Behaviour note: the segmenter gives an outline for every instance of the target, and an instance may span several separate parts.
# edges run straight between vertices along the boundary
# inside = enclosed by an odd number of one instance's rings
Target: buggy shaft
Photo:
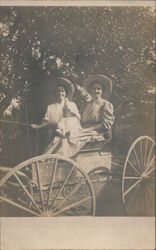
[[[17,125],[26,126],[32,126],[30,124],[24,123],[13,121],[4,120],[0,119],[0,122],[5,123]]]

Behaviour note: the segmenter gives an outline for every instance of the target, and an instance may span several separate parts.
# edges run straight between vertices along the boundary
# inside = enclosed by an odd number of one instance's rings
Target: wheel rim
[[[80,216],[95,215],[95,197],[93,189],[89,179],[87,175],[83,172],[75,161],[66,158],[62,156],[55,154],[57,155],[44,155],[33,158],[22,163],[17,166],[6,174],[0,182],[0,186],[1,190],[7,190],[7,197],[1,195],[0,200],[26,212],[32,216]],[[16,196],[8,192],[8,185],[16,185]]]
[[[0,131],[0,155],[2,152],[2,147],[4,138],[3,135],[1,128]]]
[[[147,136],[142,136],[135,140],[130,148],[127,155],[123,171],[122,182],[122,197],[125,210],[128,215],[137,216],[150,216],[154,215],[155,211],[155,143],[153,139]]]

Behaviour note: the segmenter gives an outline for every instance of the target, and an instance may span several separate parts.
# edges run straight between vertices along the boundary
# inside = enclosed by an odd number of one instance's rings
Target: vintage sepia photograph
[[[107,217],[112,216],[129,217],[155,217],[155,85],[155,7],[99,6],[0,6],[0,13],[0,59],[1,69],[0,76],[1,80],[0,89],[0,217],[75,217],[84,216]]]

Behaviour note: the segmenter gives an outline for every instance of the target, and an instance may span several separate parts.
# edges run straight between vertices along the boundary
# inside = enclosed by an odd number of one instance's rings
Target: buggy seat
[[[80,135],[82,136],[78,137],[77,136],[78,141],[81,141],[81,146],[79,152],[88,152],[99,151],[103,152],[107,151],[111,151],[111,139],[107,139],[102,135],[104,134],[95,133],[89,132],[91,133],[85,133]]]

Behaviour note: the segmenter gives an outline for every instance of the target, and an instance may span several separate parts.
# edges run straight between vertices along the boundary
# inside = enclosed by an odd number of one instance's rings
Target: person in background
[[[26,141],[27,135],[27,126],[20,125],[20,123],[26,123],[26,111],[24,105],[22,105],[22,98],[17,94],[12,97],[12,98],[8,107],[4,110],[3,115],[3,119],[7,123],[3,126],[4,136],[4,150],[7,164],[12,167],[21,162],[26,158],[28,157],[28,142]]]
[[[4,110],[3,115],[3,119],[7,121],[13,121],[20,122],[21,120],[21,107],[22,101],[20,96],[16,95],[14,96],[13,96],[8,107]],[[10,139],[14,139],[21,135],[22,131],[21,132],[21,128],[19,128],[19,126],[14,124],[10,126],[8,122],[7,130],[8,128],[8,138]]]

